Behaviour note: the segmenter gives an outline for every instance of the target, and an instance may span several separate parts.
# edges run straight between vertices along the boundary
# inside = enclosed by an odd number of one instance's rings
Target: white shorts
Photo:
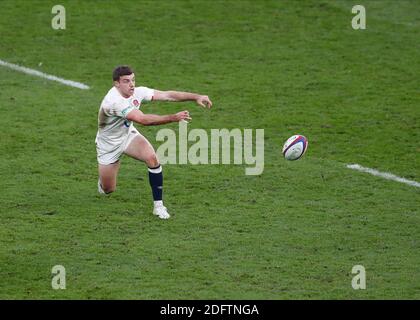
[[[107,165],[112,164],[118,161],[129,145],[136,136],[142,136],[137,130],[135,127],[131,127],[129,131],[128,135],[125,141],[121,145],[121,146],[114,150],[110,152],[105,152],[101,151],[98,147],[98,145],[96,145],[97,151],[97,160],[99,164],[103,165]]]

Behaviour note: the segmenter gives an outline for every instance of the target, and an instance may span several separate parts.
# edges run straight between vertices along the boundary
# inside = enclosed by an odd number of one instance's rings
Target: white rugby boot
[[[100,181],[100,179],[98,179],[98,192],[101,194],[106,194],[104,190],[102,188]]]
[[[153,210],[153,214],[158,216],[159,218],[164,219],[169,219],[170,217],[169,213],[167,212],[167,208],[161,204],[156,205],[156,203]]]

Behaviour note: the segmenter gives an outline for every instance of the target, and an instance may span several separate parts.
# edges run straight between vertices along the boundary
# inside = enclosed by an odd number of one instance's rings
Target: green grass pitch
[[[420,299],[420,199],[419,188],[347,169],[346,164],[355,163],[419,182],[420,65],[420,3],[416,1],[358,1],[366,7],[366,30],[353,30],[351,26],[353,1],[68,1],[59,2],[66,8],[66,30],[51,29],[52,8],[58,1],[0,1],[0,59],[89,85],[91,90],[81,90],[0,67],[0,299]],[[215,105],[207,111],[191,103],[152,103],[144,107],[145,112],[163,114],[189,109],[193,119],[188,129],[248,128],[265,130],[265,167],[262,176],[245,176],[245,165],[165,165],[164,200],[173,218],[164,222],[152,215],[151,195],[145,166],[127,157],[123,158],[116,192],[107,198],[97,195],[97,167],[94,140],[97,128],[97,111],[104,95],[112,84],[111,71],[118,64],[131,64],[136,71],[137,84],[164,90],[174,89],[208,94]],[[280,152],[287,137],[299,133],[308,137],[310,148],[302,160],[286,162]],[[62,264],[66,269],[66,290],[51,289],[51,267]],[[366,268],[366,290],[352,289],[352,266],[360,264]],[[157,149],[156,134],[162,127],[138,127]],[[165,127],[177,130],[175,123]]]

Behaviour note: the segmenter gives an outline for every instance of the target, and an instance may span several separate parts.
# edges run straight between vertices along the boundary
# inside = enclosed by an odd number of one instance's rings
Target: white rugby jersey
[[[141,105],[142,101],[151,101],[154,94],[154,90],[146,87],[136,87],[133,95],[128,98],[124,98],[119,92],[116,87],[112,87],[105,96],[101,104],[98,114],[98,130],[95,141],[100,152],[104,153],[113,151],[119,148],[125,141],[128,135],[130,128],[133,126],[132,121],[126,119],[127,114],[134,109],[139,109]]]

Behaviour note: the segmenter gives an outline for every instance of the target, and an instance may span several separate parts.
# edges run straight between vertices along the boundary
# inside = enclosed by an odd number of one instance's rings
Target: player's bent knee
[[[147,156],[146,163],[147,164],[149,168],[154,168],[158,166],[159,165],[159,161],[156,154],[153,154],[148,157]]]
[[[114,186],[105,187],[103,185],[102,188],[105,193],[105,194],[109,194],[113,193],[116,189],[116,187]]]
[[[104,189],[105,194],[110,194],[114,192],[115,190],[115,188],[110,188],[108,189]]]

